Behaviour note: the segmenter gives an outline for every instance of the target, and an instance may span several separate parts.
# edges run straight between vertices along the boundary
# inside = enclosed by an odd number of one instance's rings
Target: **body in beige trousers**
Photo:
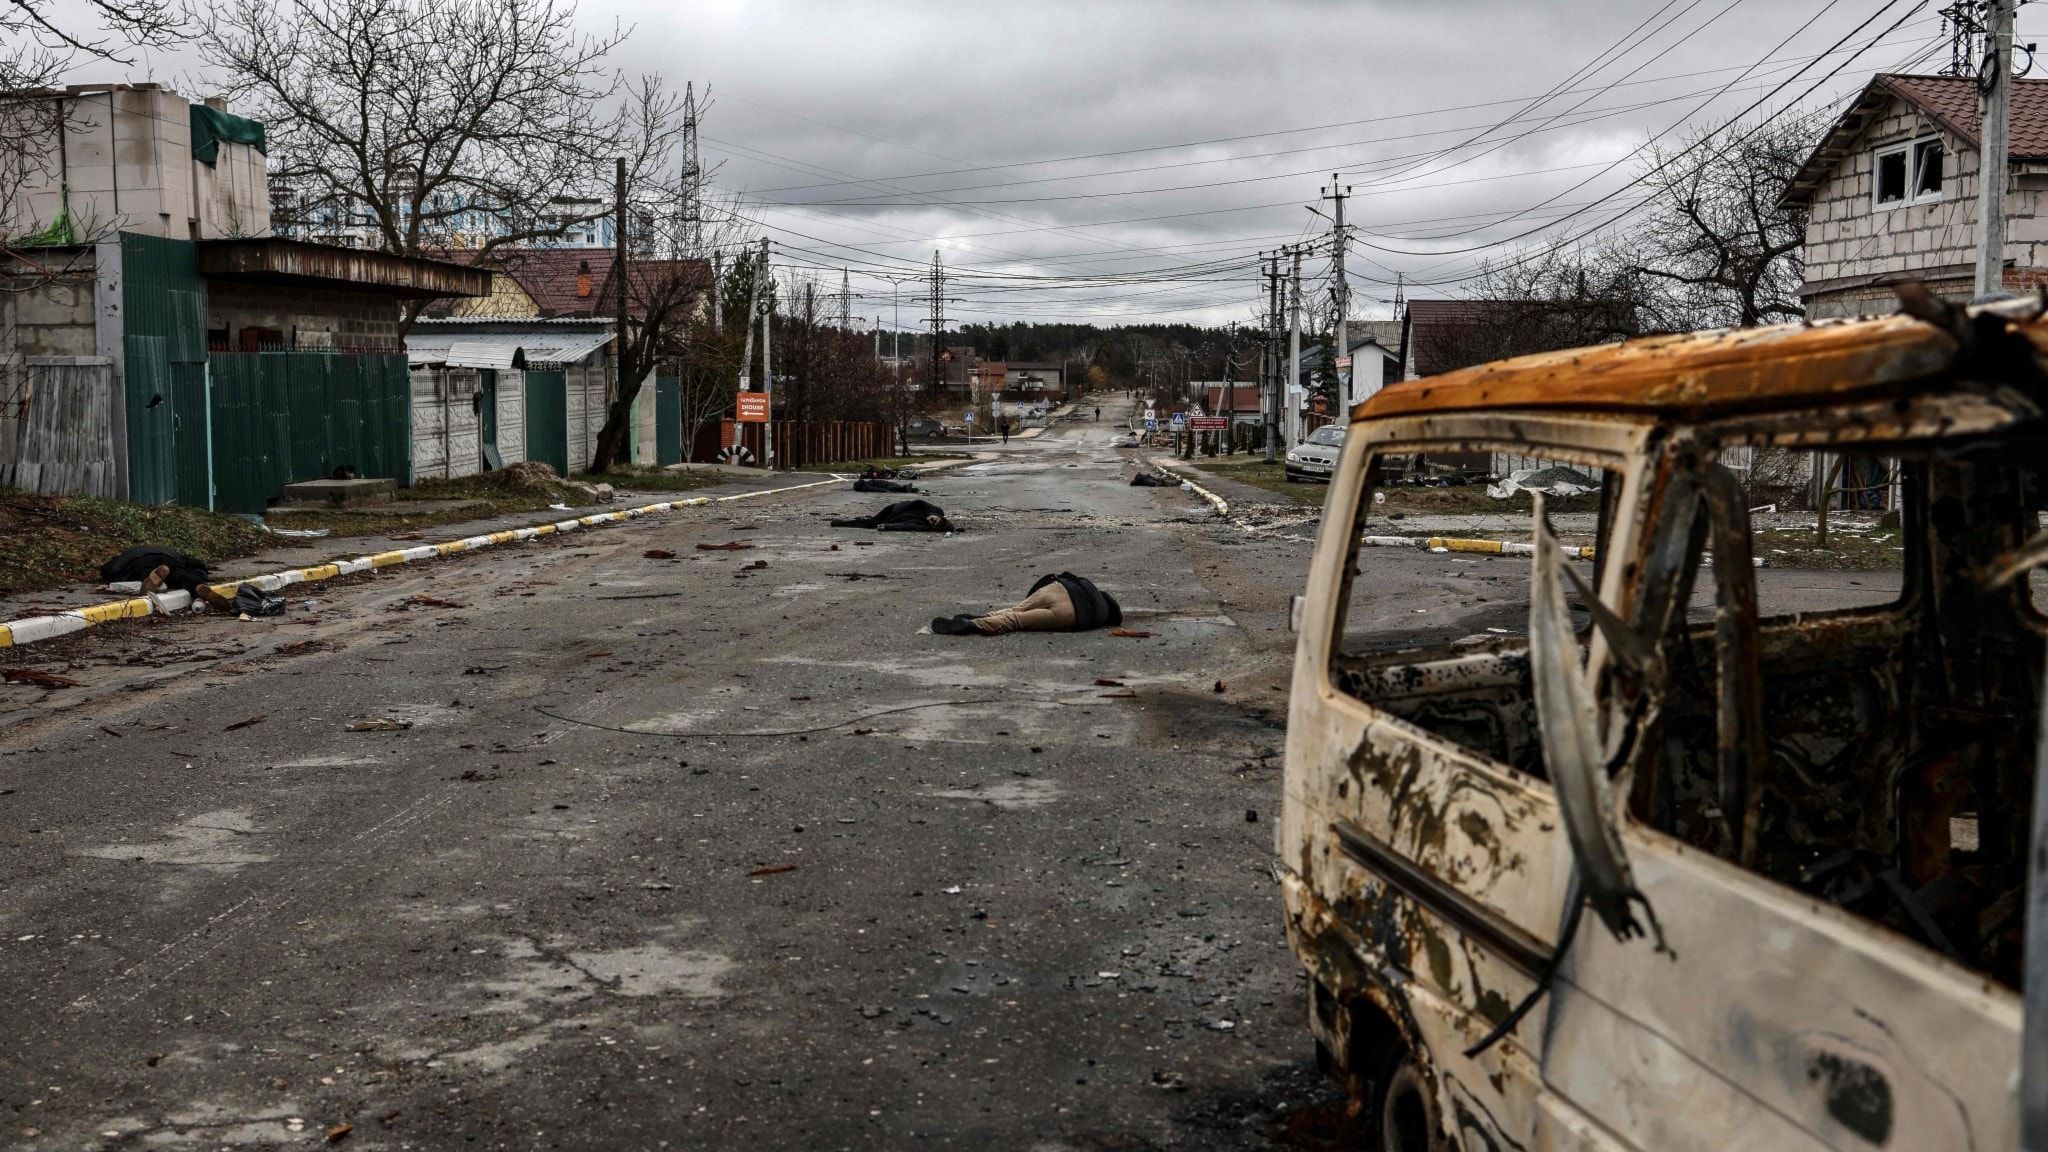
[[[1015,606],[976,618],[972,622],[976,630],[986,635],[998,635],[1023,631],[1065,631],[1073,628],[1078,617],[1066,587],[1059,580],[1052,580]]]

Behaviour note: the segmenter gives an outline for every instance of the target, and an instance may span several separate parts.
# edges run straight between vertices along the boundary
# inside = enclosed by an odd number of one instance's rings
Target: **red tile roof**
[[[488,263],[513,278],[534,302],[542,317],[581,317],[617,315],[614,275],[615,254],[609,249],[579,248],[516,248],[495,251]],[[629,262],[628,315],[641,313],[646,296],[671,275],[692,276],[701,287],[710,285],[710,266],[703,260],[634,259]]]

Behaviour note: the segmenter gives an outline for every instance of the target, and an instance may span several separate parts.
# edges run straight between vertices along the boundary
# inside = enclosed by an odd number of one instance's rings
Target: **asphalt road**
[[[1290,595],[1300,589],[1315,525],[1293,508],[1222,524],[1188,492],[1134,488],[1104,424],[1080,423],[926,482],[930,497],[970,530],[951,538],[831,529],[825,522],[887,501],[836,487],[680,514],[298,590],[283,621],[180,617],[109,626],[23,652],[86,687],[0,692],[0,1148],[359,1146],[375,1148],[1203,1149],[1340,1147],[1336,1105],[1312,1066],[1299,968],[1286,949],[1269,861],[1279,792]],[[1385,640],[1450,638],[1515,624],[1526,562],[1378,549],[1354,620]],[[1041,572],[1087,573],[1120,599],[1137,639],[1098,634],[952,638],[922,631],[929,618],[1018,600]]]
[[[675,516],[299,591],[282,622],[189,618],[120,624],[19,653],[87,683],[78,690],[0,689],[0,1143],[0,1147],[266,1147],[338,1140],[375,1148],[1240,1148],[1300,1135],[1302,1107],[1328,1097],[1309,1065],[1300,976],[1284,945],[1268,863],[1279,784],[1287,605],[1308,548],[1213,522],[1189,493],[1125,487],[1123,463],[1086,424],[928,482],[931,496],[971,530],[954,538],[835,530],[825,520],[884,502],[837,488]],[[1014,601],[1040,572],[1088,573],[1119,598],[1143,640],[1096,634],[963,639],[921,632],[930,617]]]

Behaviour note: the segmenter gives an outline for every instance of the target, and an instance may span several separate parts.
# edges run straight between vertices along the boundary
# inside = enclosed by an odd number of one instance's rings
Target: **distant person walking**
[[[1002,442],[1006,445],[1009,438],[1010,428],[1010,423],[1007,416],[999,420],[999,430],[1002,438]]]
[[[1101,417],[1101,410],[1098,404],[1094,409],[1094,418],[1096,422],[1099,422]]]

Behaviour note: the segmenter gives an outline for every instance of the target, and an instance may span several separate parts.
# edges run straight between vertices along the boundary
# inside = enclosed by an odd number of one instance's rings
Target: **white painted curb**
[[[213,585],[213,591],[230,598],[245,584],[267,592],[295,584],[312,582],[452,555],[584,528],[626,522],[650,514],[787,493],[847,482],[851,478],[837,477],[786,487],[712,498],[700,497],[662,502],[371,555],[304,568],[291,569]],[[73,633],[98,624],[187,610],[195,598],[188,592],[178,591],[106,602],[50,615],[0,623],[0,648],[23,645]]]
[[[1153,458],[1154,464],[1178,477],[1186,488],[1193,491],[1212,506],[1219,516],[1229,516],[1230,506],[1225,499],[1193,480],[1178,466],[1178,462],[1167,458]]]

